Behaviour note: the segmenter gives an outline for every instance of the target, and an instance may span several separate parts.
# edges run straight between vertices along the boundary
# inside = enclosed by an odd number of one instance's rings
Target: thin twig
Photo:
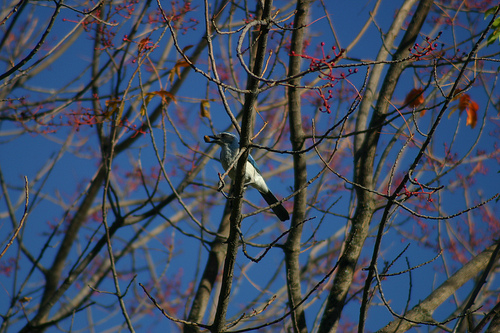
[[[6,245],[4,249],[0,254],[0,258],[4,257],[3,256],[11,245],[13,244],[14,240],[18,235],[24,224],[26,220],[28,215],[29,193],[29,187],[28,180],[27,176],[24,177],[25,181],[25,206],[23,215],[20,221],[18,226],[15,230],[13,235],[9,241]]]

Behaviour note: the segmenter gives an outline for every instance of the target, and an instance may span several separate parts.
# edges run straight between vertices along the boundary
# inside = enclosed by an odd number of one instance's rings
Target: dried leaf
[[[29,297],[25,296],[19,299],[20,304],[21,303],[29,303],[32,299],[32,297]]]
[[[462,94],[460,97],[458,107],[460,111],[460,113],[467,109],[470,103],[470,96],[467,94]]]
[[[106,100],[105,102],[106,110],[103,114],[105,120],[109,120],[113,114],[118,113],[118,115],[117,119],[120,119],[123,111],[124,106],[121,100],[120,99],[117,99],[113,100]]]
[[[172,69],[169,74],[169,79],[172,84],[175,77],[175,75],[176,73],[179,78],[181,74],[181,68],[190,66],[188,62],[186,60],[183,59],[179,60],[178,60]]]
[[[211,119],[210,112],[210,104],[208,100],[202,100],[200,104],[200,116],[209,119]]]
[[[470,106],[466,108],[467,114],[467,118],[466,125],[470,125],[472,129],[476,126],[477,122],[477,112],[479,108],[478,104],[476,102],[472,101],[471,101],[469,105]]]
[[[450,111],[448,115],[448,119],[450,118],[453,113],[457,110],[458,106],[456,105],[452,106],[449,109]]]
[[[185,46],[182,50],[183,53],[185,53],[185,52],[193,47],[193,45],[189,45]]]
[[[167,102],[169,98],[170,99],[175,103],[177,103],[177,102],[174,95],[173,94],[169,92],[164,90],[159,90],[161,91],[156,91],[152,93],[159,96],[164,100],[162,101]]]
[[[409,107],[414,108],[420,105],[424,102],[423,89],[421,88],[414,88],[409,92],[405,98],[404,102],[405,106],[407,103]]]
[[[161,97],[164,102],[167,102],[169,98],[170,99],[176,103],[176,101],[175,96],[171,93],[167,91],[163,90],[159,90],[161,91],[156,91],[148,93],[145,94],[144,102],[142,106],[141,105],[141,110],[140,112],[142,116],[146,116],[147,107],[149,103],[154,96],[158,96]]]
[[[142,104],[140,112],[141,116],[145,116],[147,111],[147,107],[149,103],[154,96],[154,94],[152,93],[146,93],[145,97],[144,98],[144,103]]]
[[[477,123],[477,111],[479,110],[479,106],[478,105],[475,101],[471,100],[470,96],[467,94],[461,94],[459,100],[458,105],[454,108],[450,108],[450,112],[449,117],[457,108],[460,110],[459,114],[461,115],[464,110],[467,112],[467,117],[466,124],[467,126],[471,126],[471,129],[475,127]]]

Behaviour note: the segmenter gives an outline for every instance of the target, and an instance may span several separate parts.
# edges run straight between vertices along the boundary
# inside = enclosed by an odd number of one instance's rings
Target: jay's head
[[[238,140],[236,136],[230,133],[224,132],[223,132],[213,136],[206,136],[204,137],[204,141],[208,143],[215,143],[220,145],[221,146],[228,146],[232,148],[238,148],[239,146]]]

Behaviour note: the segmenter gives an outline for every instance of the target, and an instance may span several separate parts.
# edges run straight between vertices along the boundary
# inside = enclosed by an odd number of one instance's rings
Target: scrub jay
[[[224,169],[227,170],[238,156],[239,152],[239,142],[236,136],[230,133],[223,132],[213,136],[205,136],[204,140],[208,143],[216,143],[221,146],[220,161]],[[249,154],[245,169],[245,173],[244,186],[250,185],[259,191],[262,196],[269,205],[275,204],[279,201],[269,189],[254,159]],[[289,220],[289,214],[285,208],[280,204],[271,208],[272,210],[281,221]],[[235,167],[234,165],[228,174],[233,179],[235,172]]]

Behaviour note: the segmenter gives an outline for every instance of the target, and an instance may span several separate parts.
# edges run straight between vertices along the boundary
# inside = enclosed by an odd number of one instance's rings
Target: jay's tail
[[[285,221],[290,219],[289,214],[287,210],[285,209],[283,205],[279,204],[279,205],[272,207],[272,209],[276,216],[282,221]],[[261,192],[259,191],[269,206],[276,203],[280,201],[275,197],[271,191],[265,192],[267,193]]]

